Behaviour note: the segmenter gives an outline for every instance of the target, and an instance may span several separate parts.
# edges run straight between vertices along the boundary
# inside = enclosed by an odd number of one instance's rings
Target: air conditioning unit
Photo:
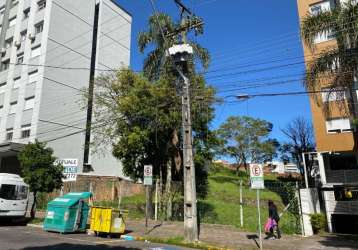
[[[34,37],[36,36],[30,33],[28,36],[28,38],[32,41],[34,41],[36,37]]]
[[[21,46],[21,42],[19,41],[17,41],[13,44],[18,48],[22,47]]]
[[[3,57],[6,53],[6,48],[1,48],[1,54]]]

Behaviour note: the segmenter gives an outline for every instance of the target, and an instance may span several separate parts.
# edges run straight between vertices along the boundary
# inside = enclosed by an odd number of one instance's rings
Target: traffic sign
[[[262,165],[257,164],[254,164],[250,165],[250,174],[251,188],[254,189],[264,189],[264,180],[263,169]]]
[[[145,185],[149,185],[149,186],[153,184],[152,176],[153,170],[153,169],[152,165],[145,165],[144,168],[144,179],[143,184]]]

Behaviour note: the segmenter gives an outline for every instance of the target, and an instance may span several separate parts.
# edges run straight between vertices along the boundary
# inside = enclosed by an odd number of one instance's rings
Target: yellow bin
[[[92,206],[91,209],[91,217],[90,230],[91,230],[96,234],[100,233],[115,234],[121,234],[125,232],[125,223],[124,218],[128,213],[128,211],[124,210],[115,209],[106,207]]]

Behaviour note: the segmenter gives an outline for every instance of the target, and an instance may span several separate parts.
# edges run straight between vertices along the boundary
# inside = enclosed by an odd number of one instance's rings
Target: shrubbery
[[[314,234],[316,234],[326,229],[326,223],[327,225],[326,218],[325,214],[320,213],[316,213],[311,215],[310,218],[311,223]]]

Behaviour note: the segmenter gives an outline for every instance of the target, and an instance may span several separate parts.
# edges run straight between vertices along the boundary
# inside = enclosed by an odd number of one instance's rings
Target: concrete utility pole
[[[188,22],[188,19],[184,15],[185,12],[191,17],[194,15],[182,4],[180,0],[174,0],[179,7],[181,12],[181,27],[172,35],[181,35],[181,45],[175,45],[169,49],[169,53],[173,58],[178,72],[183,81],[182,90],[182,112],[183,146],[184,197],[184,237],[187,242],[194,242],[198,241],[198,230],[197,207],[196,191],[195,172],[195,168],[193,158],[193,147],[192,128],[191,113],[190,90],[190,82],[187,76],[189,72],[188,65],[188,61],[191,59],[193,51],[192,47],[186,42],[186,35],[188,31],[202,25],[202,21],[196,22]]]
[[[169,48],[169,53],[174,59],[176,68],[183,81],[182,90],[182,119],[183,155],[184,189],[184,231],[185,241],[192,242],[198,241],[198,231],[197,212],[196,195],[195,174],[195,170],[193,158],[192,133],[191,115],[190,92],[189,90],[190,86],[189,78],[185,75],[188,74],[188,68],[187,63],[193,52],[192,47],[187,44],[177,45]]]

